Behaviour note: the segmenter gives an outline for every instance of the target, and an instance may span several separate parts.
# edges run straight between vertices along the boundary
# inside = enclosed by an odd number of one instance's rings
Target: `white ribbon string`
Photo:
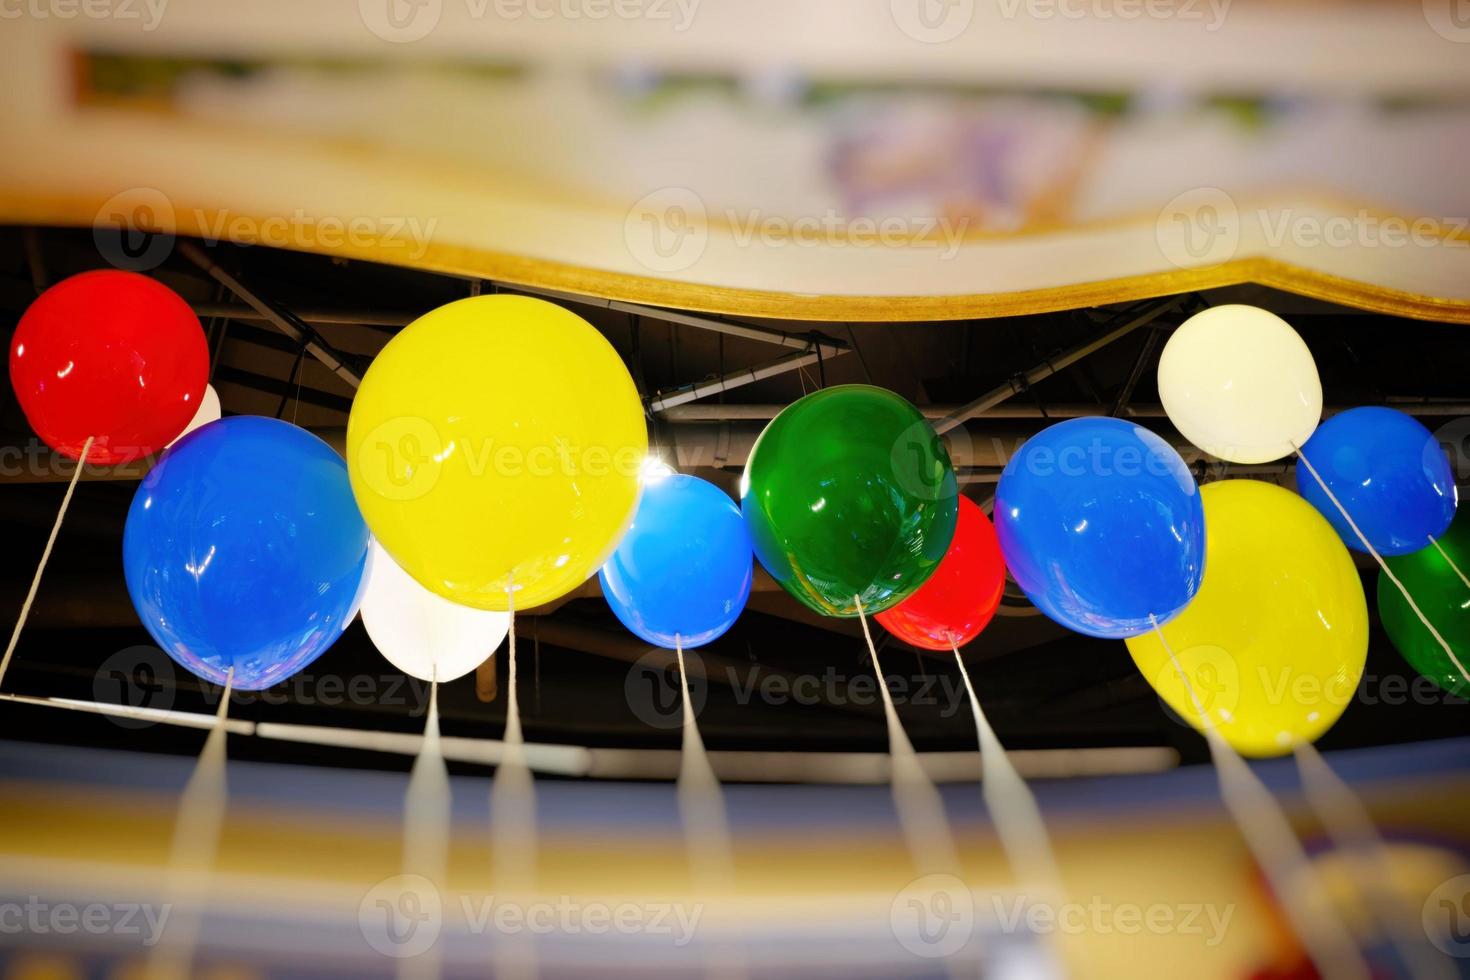
[[[860,597],[854,596],[882,699],[887,725],[892,763],[892,791],[901,829],[916,868],[921,875],[937,873],[957,874],[960,868],[958,853],[942,800],[934,784],[922,767],[897,715],[892,696],[881,668]]]
[[[1324,980],[1369,980],[1371,974],[1351,936],[1329,904],[1330,900],[1278,801],[1227,741],[1216,731],[1193,686],[1153,614],[1149,619],[1192,703],[1215,764],[1222,800],[1298,935],[1306,953]]]
[[[437,695],[438,686],[436,665],[430,687],[430,697],[422,745],[413,765],[405,796],[402,861],[402,874],[423,877],[440,893],[442,902],[447,904],[449,897],[446,891],[451,827],[451,791],[446,764],[442,753]],[[421,954],[397,959],[397,976],[403,980],[435,980],[442,976],[442,956],[439,945],[435,943]]]
[[[995,823],[997,834],[1014,874],[1028,890],[1040,891],[1059,903],[1063,894],[1058,866],[1042,815],[1033,793],[1017,771],[986,717],[958,648],[951,644],[970,701],[977,730],[983,770],[982,787],[983,797]]]
[[[535,890],[537,854],[536,805],[533,777],[527,763],[518,702],[514,587],[508,591],[509,624],[507,700],[503,758],[493,777],[490,800],[493,872],[497,893],[529,899]],[[534,939],[523,935],[508,936],[494,944],[494,975],[509,980],[535,980],[538,974]]]
[[[209,880],[218,851],[227,804],[226,761],[227,712],[232,692],[233,666],[227,673],[222,697],[214,721],[194,769],[179,799],[164,887],[164,907],[175,909],[165,934],[149,955],[144,975],[162,980],[185,980],[191,975],[205,902],[208,898]]]
[[[682,742],[679,771],[676,781],[676,792],[693,883],[701,901],[711,898],[730,898],[734,888],[735,868],[733,845],[723,791],[711,765],[697,723],[691,699],[681,635],[675,634],[675,646],[682,696]],[[743,958],[737,948],[722,943],[710,949],[707,956],[707,977],[735,980],[747,975]]]
[[[1451,647],[1421,610],[1407,589],[1394,573],[1358,526],[1346,509],[1325,482],[1300,447],[1293,445],[1298,457],[1350,527],[1364,547],[1371,555],[1388,578],[1398,589],[1415,615],[1440,645],[1466,681],[1470,684],[1470,675]]]
[[[1410,907],[1394,888],[1392,863],[1384,842],[1363,802],[1347,783],[1340,778],[1313,744],[1304,740],[1297,743],[1294,750],[1305,797],[1345,861],[1356,886],[1366,899],[1370,913],[1380,923],[1412,980],[1452,980],[1456,976],[1447,959],[1431,948],[1425,939],[1417,902]]]
[[[36,597],[40,583],[85,464],[86,458],[95,438],[89,436],[84,444],[46,543],[39,563],[3,656],[0,660],[0,685],[3,680]]]
[[[1465,574],[1457,565],[1434,536],[1430,535],[1428,539],[1448,565],[1455,573],[1465,587],[1470,590],[1470,578],[1467,578]]]

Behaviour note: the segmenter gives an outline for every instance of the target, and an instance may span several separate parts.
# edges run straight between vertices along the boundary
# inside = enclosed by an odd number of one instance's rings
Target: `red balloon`
[[[79,458],[88,437],[95,437],[86,462],[110,465],[130,461],[161,450],[184,430],[199,406],[208,378],[208,347],[200,322],[188,304],[169,288],[146,276],[121,270],[97,270],[76,275],[55,284],[34,301],[22,317],[13,336],[9,362],[11,382],[28,421],[43,441],[67,457]]]
[[[1004,587],[1006,571],[995,530],[981,507],[961,495],[955,532],[948,551],[929,579],[911,596],[897,606],[876,616],[878,622],[899,639],[923,649],[946,651],[966,644],[978,636],[991,619],[999,605]]]

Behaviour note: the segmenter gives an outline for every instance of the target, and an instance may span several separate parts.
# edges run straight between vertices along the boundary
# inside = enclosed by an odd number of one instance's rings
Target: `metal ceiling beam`
[[[812,331],[794,333],[661,308],[546,289],[506,284],[506,288],[519,292],[636,315],[664,322],[674,323],[755,341],[775,344],[801,350],[821,348],[824,357],[832,357],[851,349],[847,342],[820,335]]]
[[[343,362],[344,355],[337,352],[296,316],[259,296],[237,278],[220,267],[198,246],[186,240],[179,240],[176,245],[182,255],[249,304],[262,317],[301,345],[309,353],[354,388],[360,387],[361,375]]]
[[[754,404],[707,403],[675,406],[659,412],[661,419],[673,423],[725,421],[771,420],[788,406],[774,403]],[[1094,403],[1072,403],[1048,404],[1044,413],[1035,404],[1000,404],[979,415],[975,419],[1032,419],[1043,418],[1058,419],[1098,415],[1101,407]],[[1161,404],[1128,405],[1124,412],[1124,417],[1145,418],[1165,418]],[[956,404],[917,406],[926,419],[942,419],[961,408]]]
[[[419,317],[422,313],[396,312],[369,310],[304,309],[293,312],[297,318],[309,324],[374,326],[381,327],[403,327]],[[208,302],[191,304],[196,314],[202,318],[217,317],[246,321],[270,322],[271,318],[248,305],[236,303]]]
[[[701,382],[660,395],[651,400],[648,407],[650,411],[657,413],[706,397],[747,385],[766,378],[789,372],[834,356],[813,350],[803,353],[785,356],[764,364],[738,370],[708,381]]]
[[[1042,362],[1023,374],[1010,380],[937,421],[934,427],[941,435],[970,419],[980,415],[1016,394],[1021,393],[1040,381],[1053,375],[1182,305],[1185,301],[1185,297],[1173,297],[1152,305],[1113,330],[1089,342]]]
[[[749,340],[805,350],[821,347],[825,356],[834,356],[851,349],[846,341],[809,331],[791,332],[668,309],[548,289],[502,283],[504,290],[645,317],[654,320],[687,326]],[[308,323],[365,325],[401,328],[419,317],[421,313],[377,310],[314,309],[300,312],[298,318]],[[202,303],[193,306],[199,316],[221,316],[233,319],[270,320],[269,316],[258,308],[236,304]]]

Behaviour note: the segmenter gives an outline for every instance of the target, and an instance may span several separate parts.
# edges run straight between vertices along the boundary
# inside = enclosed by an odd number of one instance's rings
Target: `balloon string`
[[[3,656],[0,660],[0,685],[4,678],[37,594],[40,583],[64,519],[83,470],[86,458],[95,437],[88,437],[84,444],[46,543],[39,563]]]
[[[1429,535],[1429,539],[1432,544],[1461,581],[1466,588],[1470,588],[1470,581],[1453,560],[1437,539],[1433,535]]]
[[[710,763],[697,723],[691,697],[681,636],[675,633],[675,646],[682,696],[682,743],[680,767],[676,782],[677,799],[690,865],[691,877],[701,904],[713,896],[728,896],[734,887],[734,855],[726,805],[721,787]],[[708,976],[729,980],[747,975],[739,948],[718,943],[708,950]]]
[[[508,686],[505,731],[503,739],[508,746],[524,744],[519,708],[517,685],[516,630],[513,593],[509,593],[508,652]]]
[[[446,893],[451,820],[451,792],[446,764],[442,752],[437,693],[437,664],[431,676],[430,697],[422,745],[413,765],[405,797],[402,861],[403,874],[423,877],[448,901]],[[398,958],[397,973],[398,978],[429,980],[442,976],[442,962],[439,944],[435,943],[427,951],[415,956]]]
[[[1059,901],[1063,893],[1058,867],[1041,812],[1033,793],[1017,771],[986,717],[957,646],[952,642],[952,648],[970,701],[977,730],[982,764],[982,790],[984,800],[993,817],[1001,844],[1014,873],[1026,888],[1042,890]]]
[[[1387,577],[1398,589],[1417,618],[1440,645],[1466,681],[1470,684],[1470,675],[1451,647],[1422,611],[1408,591],[1354,521],[1346,509],[1322,478],[1300,447],[1293,444],[1298,456],[1309,472],[1349,525],[1361,543],[1372,556]]]
[[[887,682],[881,669],[860,596],[853,596],[882,697],[890,745],[892,793],[899,821],[909,852],[920,874],[957,873],[960,869],[957,850],[939,792],[921,765],[909,739],[901,726]]]
[[[534,782],[527,762],[518,706],[514,584],[508,591],[509,624],[507,702],[503,754],[492,781],[490,800],[492,858],[495,883],[498,893],[529,898],[535,887],[537,854],[536,805]],[[538,973],[534,940],[526,935],[508,936],[493,945],[493,975],[511,980],[534,980]]]
[[[1349,785],[1339,777],[1312,743],[1302,740],[1295,747],[1295,756],[1307,801],[1327,831],[1335,847],[1345,856],[1349,870],[1360,892],[1365,895],[1372,915],[1384,928],[1400,960],[1414,980],[1453,980],[1454,972],[1448,969],[1447,962],[1425,943],[1418,915],[1404,915],[1406,908],[1399,895],[1395,894],[1393,869],[1386,846],[1365,805]]]
[[[1188,692],[1216,768],[1222,799],[1301,940],[1307,954],[1324,980],[1369,980],[1370,971],[1346,929],[1333,912],[1314,871],[1281,806],[1240,755],[1216,731],[1194,687],[1153,614],[1148,617],[1180,681]],[[1303,892],[1310,884],[1320,901]]]
[[[693,709],[681,636],[675,635],[676,653],[683,701],[681,762],[676,784],[680,809],[684,822],[696,884],[702,888],[726,888],[732,886],[734,874],[733,848],[722,790],[708,758]]]
[[[163,907],[175,909],[165,938],[150,952],[144,975],[165,980],[183,980],[190,975],[200,929],[202,907],[208,895],[208,879],[217,854],[227,803],[226,766],[227,713],[232,693],[234,667],[229,668],[216,717],[192,773],[180,797],[175,819],[164,888]]]

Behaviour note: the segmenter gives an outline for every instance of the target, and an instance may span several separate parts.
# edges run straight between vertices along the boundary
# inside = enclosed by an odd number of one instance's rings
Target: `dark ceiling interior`
[[[1246,301],[1282,314],[1302,333],[1319,363],[1328,409],[1391,403],[1464,444],[1456,419],[1470,414],[1463,364],[1470,363],[1470,337],[1463,328],[1364,313],[1246,285],[1183,298],[1149,323],[1032,386],[1021,376],[1159,306],[1157,302],[992,320],[912,324],[869,324],[721,321],[725,331],[584,302],[567,302],[612,341],[648,399],[800,352],[814,335],[828,343],[820,360],[651,415],[654,444],[680,466],[734,493],[747,449],[771,411],[824,384],[871,381],[938,413],[1010,382],[1021,390],[957,431],[956,460],[965,493],[987,504],[1002,461],[1026,435],[1065,415],[1119,413],[1171,437],[1153,382],[1166,332],[1196,305]],[[707,691],[699,723],[710,749],[884,750],[887,738],[859,625],[812,616],[765,579],[735,629],[701,653]],[[208,712],[207,692],[159,653],[133,650],[151,643],[128,603],[121,566],[121,534],[136,481],[88,473],[79,486],[4,688],[9,693],[114,701],[140,688],[153,705]],[[1012,587],[1002,613],[964,655],[1001,740],[1016,749],[1172,745],[1188,762],[1205,758],[1204,742],[1167,714],[1121,644],[1069,634],[1038,615]],[[635,664],[651,650],[621,628],[594,589],[519,620],[522,711],[528,740],[602,746],[678,748],[679,730],[647,708],[665,693]],[[459,297],[515,286],[265,248],[210,245],[209,256],[256,291],[305,320],[335,349],[367,359],[412,317]],[[196,306],[210,338],[213,376],[225,413],[282,416],[340,443],[353,389],[174,249],[152,273]],[[422,730],[423,685],[403,682],[355,624],[329,652],[283,689],[233,703],[234,717],[403,732]],[[21,602],[63,493],[67,473],[16,463],[34,441],[7,385],[0,409],[0,516],[11,561],[0,577],[0,606],[7,631]],[[1463,733],[1464,702],[1405,694],[1414,675],[1390,645],[1375,617],[1365,686],[1321,747],[1331,749],[1448,737]],[[878,648],[905,726],[919,750],[974,750],[975,732],[953,663],[882,637]],[[8,332],[41,286],[105,262],[88,230],[0,228],[0,317]],[[12,737],[180,753],[197,752],[200,735],[162,726],[130,730],[102,717],[14,704],[5,707]],[[444,734],[497,738],[504,720],[505,657],[495,657],[498,685],[487,676],[462,678],[440,692]],[[237,738],[230,748],[235,757],[405,768],[408,758]],[[1196,464],[1201,480],[1245,475],[1294,485],[1290,465],[1227,469],[1203,459]],[[786,348],[744,335],[750,328],[787,334]],[[1378,573],[1360,560],[1371,611]],[[801,674],[818,680],[787,690]]]

